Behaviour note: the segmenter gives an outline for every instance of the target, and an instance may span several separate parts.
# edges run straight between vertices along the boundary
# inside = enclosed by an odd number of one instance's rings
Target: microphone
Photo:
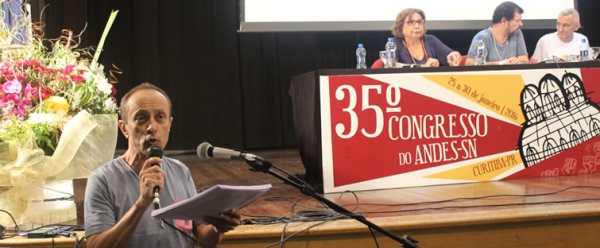
[[[148,158],[157,157],[162,159],[163,153],[162,149],[160,147],[156,146],[151,146],[147,149],[146,154]],[[153,190],[154,194],[154,201],[153,199],[155,209],[159,209],[160,208],[160,204],[159,191],[160,190],[159,186],[155,186]],[[158,164],[153,164],[152,166],[161,166]]]
[[[216,158],[221,158],[237,160],[245,160],[249,161],[262,160],[259,156],[242,151],[235,150],[224,148],[217,147],[213,147],[212,145],[207,142],[202,142],[197,148],[197,154],[201,159]]]

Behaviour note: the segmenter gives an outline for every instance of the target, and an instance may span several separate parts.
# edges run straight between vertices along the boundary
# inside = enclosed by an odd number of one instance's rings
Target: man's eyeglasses
[[[405,23],[408,24],[410,26],[420,25],[424,25],[425,21],[426,20],[411,20]]]

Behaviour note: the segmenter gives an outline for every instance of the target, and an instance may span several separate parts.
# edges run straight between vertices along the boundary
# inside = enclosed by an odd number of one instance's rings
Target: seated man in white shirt
[[[580,26],[580,17],[578,11],[572,8],[568,8],[560,12],[557,21],[557,32],[544,35],[538,42],[533,55],[531,58],[531,62],[536,63],[544,61],[569,62],[579,61],[579,48],[581,43],[585,42],[589,45],[589,41],[586,36],[576,32]]]

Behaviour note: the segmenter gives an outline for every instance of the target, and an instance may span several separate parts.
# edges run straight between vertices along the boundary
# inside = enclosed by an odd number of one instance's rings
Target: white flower
[[[104,76],[105,75],[95,75],[95,79],[94,81],[96,84],[99,90],[105,94],[108,95],[112,94],[112,86]]]
[[[59,129],[62,130],[66,124],[72,117],[63,112],[59,112],[58,114],[40,113],[30,113],[29,118],[25,121],[29,124],[47,123],[51,126]]]
[[[104,110],[112,112],[117,110],[117,106],[115,102],[114,102],[112,98],[109,98],[105,100],[104,104],[105,106]]]
[[[56,114],[36,113],[31,113],[26,121],[27,123],[31,124],[46,123],[50,123],[55,122],[56,118],[57,120],[57,116]]]
[[[70,109],[75,110],[79,105],[80,107],[82,99],[82,95],[81,91],[74,91],[73,94],[72,99],[70,105]]]
[[[92,71],[86,71],[84,74],[84,78],[88,81],[93,81],[96,85],[99,91],[102,92],[107,95],[111,95],[112,93],[112,86],[108,81],[108,80],[101,71],[99,72],[96,70]]]

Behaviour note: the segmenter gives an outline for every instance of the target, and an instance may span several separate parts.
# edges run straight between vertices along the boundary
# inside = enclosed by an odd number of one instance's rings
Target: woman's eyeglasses
[[[420,25],[424,25],[425,21],[426,20],[411,20],[405,23],[408,24],[410,26]]]

